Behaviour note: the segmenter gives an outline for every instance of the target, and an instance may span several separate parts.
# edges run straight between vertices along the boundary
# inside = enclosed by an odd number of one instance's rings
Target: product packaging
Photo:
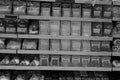
[[[70,22],[68,21],[61,21],[61,32],[60,30],[61,34],[61,35],[66,36],[70,36]]]
[[[38,34],[39,32],[39,21],[35,20],[36,21],[30,21],[29,28],[29,34]]]
[[[93,8],[93,17],[96,18],[101,18],[102,16],[102,5],[95,5]]]
[[[38,32],[42,35],[49,35],[49,33],[50,29],[49,31],[50,26],[50,22],[48,21],[39,21],[39,28],[40,26],[39,31],[41,32]]]
[[[10,56],[6,56],[0,61],[0,65],[9,65],[10,61]]]
[[[11,59],[9,64],[12,65],[19,65],[20,64],[20,60],[19,57],[16,56]]]
[[[4,49],[5,47],[5,39],[0,39],[0,49]]]
[[[39,42],[39,50],[49,50],[49,40],[47,39],[40,39]]]
[[[92,56],[91,59],[91,67],[100,67],[101,63],[101,62],[100,59],[101,61],[100,57],[96,56]]]
[[[119,17],[119,11],[120,13],[119,8],[118,6],[113,6],[113,17],[117,17],[115,18]]]
[[[62,4],[62,16],[65,17],[71,17],[71,4]]]
[[[71,59],[70,61],[71,56],[61,56],[61,66],[67,67],[71,66]]]
[[[60,49],[60,40],[51,39],[50,42],[50,50],[55,51],[59,51]]]
[[[81,4],[73,4],[72,7],[72,17],[81,17]]]
[[[0,32],[3,33],[5,32],[5,23],[4,19],[0,18]]]
[[[72,48],[70,48],[74,51],[80,51],[81,49],[81,41],[77,40],[72,40],[71,42]]]
[[[22,15],[26,14],[26,0],[14,0],[13,5],[13,13],[16,14]]]
[[[91,16],[91,9],[92,5],[88,4],[83,4],[82,7],[82,17],[86,18],[90,18]]]
[[[107,52],[111,51],[110,42],[111,41],[102,41],[101,44],[101,50],[103,51],[107,51]]]
[[[97,52],[101,50],[101,42],[99,41],[91,41],[91,51],[93,51]]]
[[[102,67],[111,67],[111,58],[109,57],[101,57]]]
[[[72,56],[72,66],[77,67],[81,66],[81,57],[79,56]]]
[[[49,55],[40,55],[40,65],[43,66],[49,66]]]
[[[101,22],[93,22],[92,25],[92,36],[101,36],[102,34],[102,27],[103,29],[102,24]]]
[[[52,16],[56,17],[60,17],[61,15],[61,3],[52,3]]]
[[[50,21],[50,35],[55,35],[56,36],[60,34],[60,21]]]
[[[82,36],[91,36],[91,22],[82,22]]]
[[[17,32],[20,33],[28,33],[28,20],[23,19],[19,19],[17,23]]]
[[[22,50],[23,49],[36,50],[37,48],[37,40],[31,39],[24,39],[22,46]]]
[[[51,4],[49,3],[41,3],[41,16],[50,16],[51,14]]]
[[[74,72],[75,79],[73,80],[81,80],[80,72]]]
[[[33,60],[31,61],[30,65],[33,66],[39,66],[39,58],[35,56]]]
[[[90,41],[82,41],[82,51],[90,51]]]
[[[53,66],[60,66],[60,56],[51,56],[51,60],[50,65]]]
[[[81,56],[81,61],[82,67],[89,67],[90,65],[90,56]]]
[[[62,38],[61,43],[61,50],[66,51],[70,51],[71,47],[71,43],[70,40],[63,40]]]
[[[74,36],[80,36],[81,34],[81,22],[79,22],[75,21],[77,22],[73,21],[71,23],[71,35]]]
[[[104,18],[111,18],[112,16],[112,7],[108,5],[104,5],[103,8],[104,8],[103,15]]]
[[[28,1],[27,4],[27,14],[30,15],[39,15],[40,11],[40,3],[38,2],[32,1]]]
[[[30,64],[30,59],[29,61],[28,57],[26,57],[20,62],[20,66],[29,66]]]

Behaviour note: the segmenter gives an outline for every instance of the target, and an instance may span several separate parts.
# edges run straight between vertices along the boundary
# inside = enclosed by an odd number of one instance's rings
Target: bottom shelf
[[[112,68],[110,67],[64,67],[50,66],[0,66],[1,71],[2,69],[6,70],[10,69],[8,70],[52,70],[57,71],[55,70],[68,71],[112,71]]]

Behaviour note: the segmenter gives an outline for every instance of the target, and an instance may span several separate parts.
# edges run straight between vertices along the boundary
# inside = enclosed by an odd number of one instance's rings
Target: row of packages
[[[79,40],[69,40],[61,39],[63,40],[55,39],[39,39],[41,40],[33,39],[0,39],[0,48],[3,49],[17,49],[32,50],[47,50],[58,51],[62,50],[60,51],[109,51],[107,52],[111,51],[111,46],[109,45],[111,45],[110,41],[95,41],[81,40],[83,41]]]
[[[59,21],[53,20],[49,21],[45,20],[47,21],[37,20],[29,20],[17,19],[10,18],[6,19],[1,19],[0,22],[0,32],[17,33],[25,33],[34,34],[51,35],[55,35],[70,36],[70,35],[75,36],[81,36],[79,35],[86,36],[111,36],[112,34],[112,27],[113,29],[112,23],[107,22],[109,23],[95,22],[86,22],[70,21]]]
[[[40,2],[42,3],[33,1],[19,0],[12,0],[14,1],[8,0],[1,0],[0,3],[0,13],[10,13],[23,15],[22,14],[34,15],[49,16],[55,16],[60,17],[58,16],[69,17],[88,17],[103,18],[111,18],[112,16],[112,6],[110,5],[98,5],[92,6],[92,4],[77,4],[71,3],[73,4],[66,3],[62,4],[64,3],[56,3]]]
[[[111,67],[111,57],[107,57],[106,55],[106,57],[94,56],[75,56],[61,55],[62,56],[56,55],[28,55],[30,56],[26,55],[14,55],[16,56],[12,55],[1,55],[0,58],[0,65],[16,65],[20,66],[18,65],[23,66],[59,66],[70,67],[74,66],[75,67],[81,67],[79,66],[84,67]]]
[[[46,71],[42,72],[43,71],[12,71],[14,72],[10,71],[1,71],[0,74],[0,79],[3,80],[109,80],[109,75],[105,72],[81,72],[83,71],[79,72],[62,72],[64,71],[59,72],[49,71],[50,72]]]

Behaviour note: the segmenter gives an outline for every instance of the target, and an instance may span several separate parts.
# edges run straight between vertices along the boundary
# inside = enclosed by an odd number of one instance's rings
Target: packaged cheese
[[[49,66],[49,55],[40,55],[40,66]]]
[[[109,57],[101,57],[102,62],[101,60],[102,64],[102,67],[111,67],[111,58]]]
[[[61,16],[61,4],[59,3],[52,3],[52,16],[59,17]]]
[[[71,42],[72,48],[70,48],[74,51],[80,51],[81,49],[81,41],[77,40],[72,40]]]
[[[101,50],[101,42],[99,41],[91,41],[91,51],[93,51],[97,52]]]
[[[39,50],[49,50],[49,40],[47,39],[40,39],[39,42]]]
[[[100,57],[96,56],[92,56],[91,59],[91,67],[100,67],[101,63],[101,62],[100,59],[101,61]]]
[[[81,57],[79,56],[72,56],[72,66],[77,67],[81,66]]]
[[[5,39],[0,39],[0,49],[4,49],[5,47]]]
[[[119,7],[117,6],[113,6],[113,17],[119,17]]]
[[[52,55],[51,58],[50,65],[53,66],[60,66],[60,56],[56,56]]]
[[[71,4],[62,4],[62,16],[65,17],[70,17],[71,15]]]
[[[81,56],[81,61],[82,67],[89,67],[90,65],[90,56]]]
[[[61,50],[66,51],[70,51],[71,47],[71,43],[70,40],[63,40],[62,38],[61,43]]]
[[[91,6],[93,5],[87,4],[83,4],[82,7],[82,17],[87,18],[91,17]]]
[[[0,32],[5,32],[5,23],[4,19],[0,18]]]
[[[111,41],[102,41],[101,44],[101,50],[103,51],[107,51],[107,52],[111,51],[110,42]]]
[[[51,39],[50,42],[50,50],[57,51],[61,50],[60,49],[60,40]]]
[[[81,34],[81,22],[73,21],[71,23],[71,35],[74,36],[80,36]]]
[[[51,4],[49,3],[41,3],[41,16],[50,16],[51,14]]]
[[[81,4],[73,4],[72,7],[72,17],[81,17]]]
[[[71,64],[70,60],[71,56],[61,56],[61,66],[67,67],[72,65]]]
[[[90,41],[82,41],[82,51],[90,51]]]
[[[95,5],[93,8],[93,17],[96,18],[101,18],[102,16],[102,5]]]
[[[104,8],[103,17],[106,18],[111,18],[112,16],[112,7],[109,5],[104,5],[103,8]]]

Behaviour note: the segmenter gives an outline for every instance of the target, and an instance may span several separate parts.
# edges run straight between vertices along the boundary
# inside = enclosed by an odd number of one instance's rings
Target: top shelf
[[[120,2],[116,1],[115,2],[114,0],[113,5],[118,5],[119,7],[120,3]]]

